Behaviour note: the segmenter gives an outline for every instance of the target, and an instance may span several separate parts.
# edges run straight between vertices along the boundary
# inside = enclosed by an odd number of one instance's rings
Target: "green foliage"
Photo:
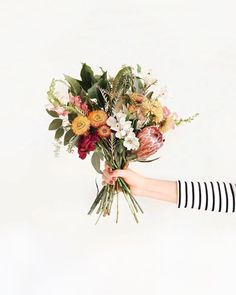
[[[153,91],[150,92],[145,96],[150,99],[151,97],[152,99]]]
[[[100,168],[100,166],[101,162],[104,158],[102,153],[98,151],[94,151],[92,156],[91,158],[91,162],[93,166],[96,171],[97,172],[101,174],[102,174],[102,172]]]
[[[94,74],[90,66],[88,66],[85,62],[83,65],[80,73],[82,81],[80,81],[80,85],[82,86],[85,91],[89,91],[87,90],[92,87],[92,86],[96,81]]]
[[[161,157],[158,157],[153,159],[147,160],[137,160],[138,162],[147,163],[155,161],[159,159]]]
[[[103,93],[101,93],[100,89],[105,89],[105,90],[110,88],[109,81],[108,83],[107,76],[107,72],[104,72],[100,77],[98,81],[90,88],[88,90],[88,96],[91,98],[95,98],[97,99],[98,107],[100,107],[104,109],[107,102],[106,98],[104,97]]]
[[[50,130],[55,130],[59,128],[60,126],[61,128],[62,123],[62,119],[61,119],[57,118],[59,119],[54,119],[50,124],[48,128]]]
[[[137,65],[137,72],[140,73],[141,73],[141,67],[138,63]]]
[[[130,87],[132,87],[133,83],[133,77],[132,68],[128,66],[123,68],[119,71],[114,79],[113,83],[113,87],[112,91],[114,96],[118,96],[125,94]]]
[[[64,140],[64,145],[68,145],[70,141],[75,135],[72,129],[70,129],[65,133]]]
[[[67,75],[64,75],[65,79],[69,84],[71,88],[70,91],[71,89],[72,94],[76,96],[76,95],[80,95],[81,91],[81,88],[80,81]]]
[[[135,76],[134,78],[132,90],[134,91],[132,92],[136,92],[142,94],[144,91],[144,87],[142,81],[140,77]]]
[[[196,117],[200,114],[199,113],[195,113],[193,116],[186,118],[182,119],[184,118],[180,118],[179,120],[175,120],[175,124],[178,126],[184,123],[188,123],[192,122],[195,118]]]
[[[49,87],[49,90],[47,91],[48,99],[53,106],[56,107],[61,105],[61,103],[59,99],[58,99],[54,93],[55,91],[56,84],[56,80],[54,79],[53,78]]]
[[[62,137],[64,133],[64,129],[65,128],[61,127],[57,129],[55,133],[55,139],[58,139]]]
[[[47,112],[50,116],[55,117],[59,117],[58,113],[52,110],[50,110],[46,109]]]
[[[68,119],[70,123],[72,123],[74,119],[78,116],[76,113],[71,113],[68,115]]]
[[[79,138],[79,136],[74,136],[76,137],[72,137],[68,144],[67,152],[68,151],[70,153],[72,153],[75,147],[76,146],[77,146]]]

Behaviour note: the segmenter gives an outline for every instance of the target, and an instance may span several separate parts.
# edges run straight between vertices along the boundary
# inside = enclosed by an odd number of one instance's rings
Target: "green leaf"
[[[56,111],[46,109],[47,113],[51,116],[54,117],[58,117],[60,116],[56,113],[58,112],[54,112]]]
[[[88,93],[89,98],[97,98],[97,88],[98,84],[97,83],[95,84],[90,88],[89,88],[87,93]]]
[[[133,85],[135,89],[134,91],[141,94],[143,93],[144,87],[140,77],[136,77],[138,76],[134,77],[134,85]]]
[[[62,127],[61,127],[57,129],[55,133],[55,139],[58,139],[63,136],[64,132],[64,128]]]
[[[141,73],[141,67],[138,63],[137,65],[137,72],[140,73]]]
[[[159,159],[161,157],[159,157],[149,160],[137,160],[138,162],[147,163],[152,162]]]
[[[79,115],[75,113],[71,113],[69,114],[68,115],[68,119],[70,123],[72,123],[74,119]]]
[[[153,93],[153,91],[150,92],[145,96],[150,99],[152,97]]]
[[[81,91],[81,88],[80,81],[67,75],[64,75],[66,81],[70,84],[71,88],[71,91],[73,95],[79,95]]]
[[[62,123],[62,119],[54,119],[50,124],[48,128],[50,130],[55,130],[59,128],[60,126],[61,128]]]
[[[95,151],[92,156],[91,158],[91,162],[94,168],[97,172],[101,174],[103,173],[100,168],[100,164],[102,159],[103,159],[103,154],[99,152]]]
[[[80,75],[81,75],[82,82],[82,86],[86,92],[89,88],[93,87],[92,86],[96,81],[95,76],[94,78],[94,74],[90,66],[88,66],[85,62],[82,67]]]
[[[100,78],[92,87],[88,89],[88,96],[91,98],[96,98],[99,106],[100,107],[104,108],[106,104],[106,99],[105,101],[104,97],[99,89],[99,88],[104,89],[109,89],[110,86],[108,81],[107,78],[107,72],[104,72]]]
[[[70,141],[75,135],[72,129],[70,129],[65,133],[64,140],[64,145],[68,145]]]

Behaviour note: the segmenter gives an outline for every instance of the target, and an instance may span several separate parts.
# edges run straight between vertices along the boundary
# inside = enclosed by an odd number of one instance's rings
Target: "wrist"
[[[153,198],[160,200],[176,203],[177,199],[177,182],[175,181],[164,180],[148,178],[144,178],[142,188],[143,186],[144,195]]]

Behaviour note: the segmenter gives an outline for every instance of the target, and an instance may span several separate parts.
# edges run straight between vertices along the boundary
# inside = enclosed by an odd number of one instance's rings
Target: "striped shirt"
[[[235,212],[236,200],[236,184],[231,183],[227,182],[209,181],[204,182],[194,181],[187,181],[177,180],[178,191],[177,204],[178,208],[190,208],[194,209],[211,211],[222,212]]]

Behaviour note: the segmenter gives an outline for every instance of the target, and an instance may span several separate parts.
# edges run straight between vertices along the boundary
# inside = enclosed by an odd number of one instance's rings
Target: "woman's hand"
[[[122,177],[129,186],[133,195],[137,195],[144,196],[160,200],[176,203],[177,199],[177,181],[162,180],[149,178],[144,177],[128,168],[128,166],[124,167],[124,169],[117,169],[112,171],[110,167],[106,164],[103,174],[103,184],[109,184],[114,185],[117,177]]]
[[[130,169],[128,169],[128,165],[123,169],[117,169],[112,171],[110,167],[106,164],[105,163],[105,168],[103,172],[103,184],[110,184],[114,185],[117,178],[118,177],[122,177],[129,186],[133,195],[142,195],[144,191],[143,189],[145,181],[145,178],[141,175],[135,172]]]

